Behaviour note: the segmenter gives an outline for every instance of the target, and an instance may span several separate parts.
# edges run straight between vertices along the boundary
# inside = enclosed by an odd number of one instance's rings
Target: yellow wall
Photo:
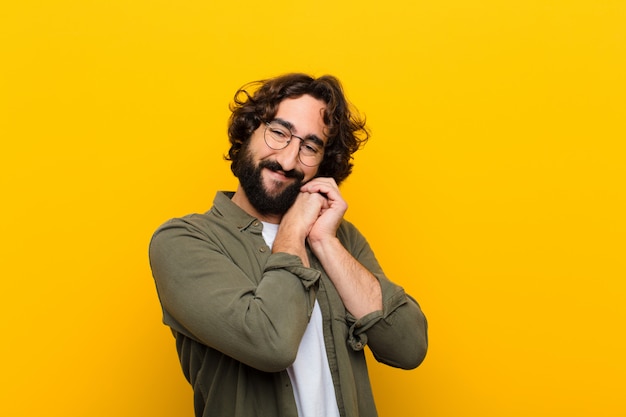
[[[228,104],[236,88],[248,81],[293,70],[340,76],[352,101],[367,115],[374,136],[357,158],[355,172],[342,188],[351,206],[347,216],[364,230],[389,274],[419,299],[430,320],[431,351],[421,368],[407,373],[372,363],[371,373],[381,416],[459,417],[570,416],[626,416],[626,340],[625,190],[626,122],[626,3],[622,0],[482,0],[319,2],[96,0],[4,1],[0,7],[0,112],[1,360],[0,416],[192,416],[191,393],[177,365],[172,338],[160,323],[160,312],[147,262],[147,244],[153,230],[167,218],[208,209],[216,189],[234,188],[235,182],[221,156],[227,149],[225,131]]]

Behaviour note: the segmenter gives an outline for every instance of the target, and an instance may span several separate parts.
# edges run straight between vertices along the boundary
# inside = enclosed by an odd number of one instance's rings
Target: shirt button
[[[267,249],[266,247],[260,247],[259,250],[261,253],[265,253]]]
[[[258,227],[260,223],[258,221],[254,221],[253,224],[253,226]]]

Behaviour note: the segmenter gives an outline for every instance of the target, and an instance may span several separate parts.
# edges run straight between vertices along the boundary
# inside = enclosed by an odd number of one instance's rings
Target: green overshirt
[[[232,193],[217,192],[212,209],[204,214],[194,214],[168,221],[155,232],[150,245],[150,262],[163,312],[163,320],[173,331],[183,372],[193,388],[196,416],[235,417],[298,417],[290,379],[286,370],[294,361],[316,298],[322,311],[325,344],[340,414],[346,417],[372,417],[377,415],[369,380],[363,348],[368,345],[377,361],[399,368],[412,369],[421,363],[427,351],[427,323],[419,305],[400,287],[387,279],[365,239],[352,224],[344,220],[336,235],[347,250],[379,280],[382,289],[383,309],[356,320],[346,310],[335,288],[319,262],[307,247],[311,268],[304,267],[298,256],[285,253],[271,253],[262,236],[262,222],[248,214],[230,200]]]

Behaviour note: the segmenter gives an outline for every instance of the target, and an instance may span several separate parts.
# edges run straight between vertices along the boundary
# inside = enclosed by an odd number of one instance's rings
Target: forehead
[[[284,99],[279,105],[275,117],[289,123],[293,132],[301,134],[313,134],[321,137],[325,137],[324,112],[327,104],[306,94],[300,97]]]

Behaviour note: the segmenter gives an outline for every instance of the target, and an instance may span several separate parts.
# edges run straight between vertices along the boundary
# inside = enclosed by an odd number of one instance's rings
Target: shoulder
[[[174,218],[168,220],[157,228],[154,234],[156,236],[165,233],[179,232],[186,231],[190,233],[197,233],[209,236],[214,229],[224,227],[224,223],[234,223],[239,221],[237,216],[243,216],[235,209],[239,208],[230,200],[233,192],[223,192],[221,191],[216,193],[212,206],[206,213],[193,213]]]
[[[153,234],[150,240],[149,247],[151,257],[158,253],[165,257],[181,251],[187,251],[192,247],[203,242],[207,242],[212,241],[211,234],[212,228],[210,224],[209,216],[202,214],[190,214],[185,216],[171,219],[159,226]]]
[[[366,237],[362,234],[354,224],[344,219],[340,225],[337,231],[337,237],[347,249],[351,251],[351,252],[357,248],[361,248],[365,245],[367,245]]]
[[[338,235],[344,236],[347,238],[354,238],[358,237],[362,238],[363,236],[359,230],[354,224],[347,220],[343,219],[337,231]]]
[[[205,230],[209,230],[211,222],[209,212],[204,214],[196,213],[170,219],[165,222],[157,228],[154,234],[155,236],[167,231],[184,229],[184,230],[201,232]]]

